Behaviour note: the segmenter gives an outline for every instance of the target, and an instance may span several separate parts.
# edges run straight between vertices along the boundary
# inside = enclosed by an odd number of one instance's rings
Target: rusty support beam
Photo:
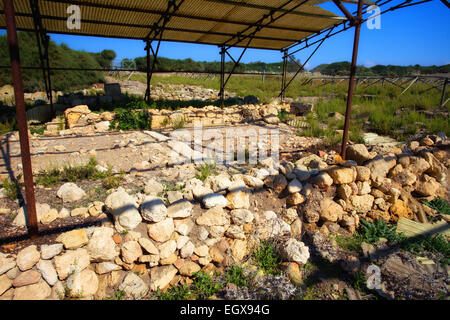
[[[334,28],[335,27],[331,28],[326,37],[324,37],[307,59],[301,66],[299,64],[299,68],[297,71],[287,84],[285,83],[279,95],[279,97],[286,94],[285,93],[286,90],[292,82],[297,76],[300,72],[304,70],[304,67],[316,52],[321,46],[326,39],[327,39],[329,34],[331,33]],[[291,59],[298,65],[298,64],[292,57],[293,54],[287,54],[287,56]]]
[[[33,180],[29,142],[24,98],[23,83],[20,62],[19,46],[14,11],[13,0],[3,0],[7,30],[7,36],[9,48],[11,64],[11,70],[13,82],[16,107],[16,114],[19,132],[20,143],[26,196],[26,212],[28,220],[29,235],[34,240],[38,235],[38,223],[36,209]]]
[[[43,72],[43,78],[47,97],[50,103],[51,111],[53,117],[55,114],[53,103],[53,98],[51,82],[50,66],[49,57],[49,48],[50,38],[47,34],[45,29],[43,28],[41,15],[38,0],[30,0],[30,7],[34,24],[34,28],[36,36],[41,67]],[[15,14],[17,17],[18,15],[16,12]]]
[[[221,59],[220,81],[220,90],[219,94],[221,103],[221,106],[224,107],[224,82],[225,64],[225,55],[226,51],[224,47],[222,46],[220,51]]]
[[[176,12],[185,0],[181,0],[177,5],[177,0],[170,0],[168,2],[166,11],[161,15],[157,22],[152,25],[150,31],[144,40],[146,44],[146,54],[147,66],[146,71],[147,75],[146,90],[145,97],[147,104],[150,104],[150,93],[151,79],[157,62],[157,58],[164,30],[171,17],[169,14],[171,10],[174,12]],[[159,36],[156,50],[157,51],[153,50],[152,43]],[[150,49],[153,55],[153,60],[150,68]]]
[[[283,65],[282,76],[281,87],[281,91],[280,96],[281,102],[283,102],[285,97],[286,80],[287,72],[287,57],[288,59],[287,51],[283,51]]]
[[[338,8],[339,8],[349,21],[351,21],[353,25],[355,21],[355,18],[347,9],[341,2],[340,0],[333,0],[333,1]]]
[[[310,0],[305,0],[297,4],[293,8],[287,10],[276,17],[273,16],[277,9],[282,9],[286,6],[293,2],[293,0],[289,0],[278,8],[272,10],[268,13],[263,15],[258,21],[239,32],[234,36],[227,40],[221,45],[227,45],[228,49],[235,46],[243,41],[248,38],[253,38],[255,34],[264,28],[268,27],[268,26],[294,10]],[[252,32],[248,34],[243,34],[253,28],[256,28]],[[267,18],[270,18],[269,22],[263,23]],[[227,44],[237,38],[238,39],[232,43],[234,44]]]
[[[355,31],[353,47],[352,59],[350,73],[349,85],[348,90],[346,110],[344,128],[342,143],[341,148],[341,156],[345,161],[346,154],[346,150],[348,139],[348,135],[350,123],[350,119],[352,102],[354,87],[354,83],[356,72],[357,59],[359,43],[360,32],[362,20],[362,14],[363,0],[358,0],[358,7],[357,16],[355,20]]]
[[[146,41],[146,48],[145,46],[146,54],[146,86],[145,99],[148,105],[150,104],[150,83],[151,79],[150,68],[150,52],[151,46],[149,42],[150,41]]]
[[[445,78],[445,80],[443,86],[441,98],[440,105],[442,107],[444,106],[444,102],[446,91],[447,84],[448,82],[448,78]]]

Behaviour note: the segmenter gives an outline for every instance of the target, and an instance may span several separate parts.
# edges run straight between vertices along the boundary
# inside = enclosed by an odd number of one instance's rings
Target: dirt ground
[[[144,161],[150,161],[148,172],[158,170],[162,164],[167,163],[167,154],[163,154],[166,150],[157,147],[162,144],[141,131],[130,131],[126,132],[110,132],[99,134],[80,136],[73,135],[69,136],[31,136],[30,147],[32,166],[34,173],[54,167],[61,167],[65,165],[85,163],[91,157],[95,157],[99,164],[105,166],[110,165],[118,171],[129,173],[137,163]],[[301,137],[295,135],[295,129],[288,126],[279,126],[280,157],[291,160],[299,157],[306,152],[315,152],[320,144],[321,140],[317,138]],[[11,134],[0,135],[0,179],[13,178],[21,171],[20,145],[17,134]],[[246,125],[238,125],[231,129],[238,129],[248,132],[274,128],[274,126]],[[205,127],[204,136],[210,135],[211,130],[217,130],[225,136],[226,130],[231,128],[225,126]],[[193,132],[193,126],[187,126],[183,130]],[[172,131],[167,129],[160,132],[167,135]],[[204,139],[204,146],[208,143],[208,139]]]

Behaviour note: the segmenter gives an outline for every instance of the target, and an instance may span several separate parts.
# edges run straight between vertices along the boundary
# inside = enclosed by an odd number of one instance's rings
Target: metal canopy
[[[38,226],[28,136],[17,30],[34,31],[37,37],[41,66],[46,83],[46,90],[51,100],[50,66],[48,56],[49,39],[46,33],[55,33],[116,38],[140,39],[146,42],[147,64],[147,82],[146,99],[150,100],[150,81],[156,61],[161,41],[171,41],[218,45],[220,48],[221,62],[220,95],[223,102],[225,86],[247,49],[254,48],[281,50],[283,54],[282,86],[280,96],[282,100],[287,87],[326,39],[355,26],[355,32],[344,128],[341,150],[341,156],[345,159],[356,70],[360,28],[363,21],[364,7],[374,3],[367,0],[332,0],[346,17],[340,17],[315,6],[326,0],[153,0],[82,0],[78,1],[60,0],[13,0],[1,0],[0,5],[0,28],[6,28],[11,62],[11,70],[15,94],[16,108],[26,195],[27,216],[29,223],[29,234],[32,239],[38,236]],[[313,52],[288,82],[286,76],[286,62],[293,54],[318,43]],[[81,30],[71,30],[67,27],[68,5],[79,5],[81,10]],[[383,11],[378,14],[432,1],[430,0],[403,0],[399,4]],[[234,66],[225,81],[225,53],[233,60]],[[238,59],[234,59],[228,51],[232,47],[244,47]],[[352,14],[341,3],[357,3],[358,7],[357,12]],[[381,6],[394,0],[379,0],[375,2]],[[445,80],[441,105],[444,98],[447,80]],[[332,31],[339,25],[343,27],[341,31]],[[154,59],[150,68],[150,50]],[[449,8],[448,1],[440,0]],[[151,44],[157,41],[156,50]],[[299,46],[303,46],[292,52],[291,50]],[[322,39],[314,39],[323,35]]]
[[[114,38],[141,39],[148,39],[149,30],[164,16],[170,18],[164,29],[163,41],[169,41],[242,47],[247,47],[248,38],[254,32],[249,48],[271,49],[280,50],[324,29],[342,22],[345,18],[316,6],[315,1],[295,0],[191,0],[181,1],[176,11],[166,12],[168,0],[77,0],[39,0],[39,7],[43,27],[47,33],[68,34]],[[29,0],[14,0],[17,30],[34,31],[33,13],[31,9]],[[68,29],[67,24],[67,8],[71,5],[78,5],[81,10],[81,29]],[[6,28],[5,16],[0,14],[0,28]],[[0,11],[4,12],[3,3],[0,2]]]

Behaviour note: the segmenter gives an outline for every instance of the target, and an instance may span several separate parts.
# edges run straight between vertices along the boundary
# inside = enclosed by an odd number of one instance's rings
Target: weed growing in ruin
[[[46,126],[42,126],[40,127],[30,128],[30,133],[32,134],[43,135],[44,132],[46,128],[44,127]]]
[[[20,192],[20,188],[22,184],[18,182],[21,178],[21,175],[18,175],[18,177],[11,180],[10,179],[6,179],[2,180],[2,184],[5,191],[7,197],[11,200],[16,200],[18,197]]]
[[[222,284],[214,280],[211,276],[207,274],[202,271],[199,271],[193,274],[193,283],[191,289],[198,298],[199,299],[204,299],[208,298],[212,296],[220,290],[222,289]]]
[[[366,283],[367,281],[365,275],[362,271],[357,271],[353,276],[353,280],[352,284],[355,289],[361,292],[365,292],[366,287]]]
[[[175,118],[171,120],[172,125],[175,130],[178,129],[184,128],[186,123],[184,117],[175,117]]]
[[[114,119],[111,121],[110,126],[111,129],[123,130],[144,129],[149,129],[151,122],[151,115],[144,111],[138,112],[133,112],[133,111],[121,108],[118,108],[113,111],[115,112]]]
[[[184,284],[181,286],[171,287],[166,290],[165,292],[161,292],[159,288],[156,295],[158,300],[186,300],[193,294],[190,290],[188,285]]]
[[[286,122],[292,119],[292,117],[283,107],[278,113],[278,117],[282,122]]]
[[[422,203],[437,211],[441,214],[445,214],[449,215],[450,213],[450,206],[447,200],[444,199],[440,197],[438,198],[436,198],[431,201],[423,201]]]
[[[103,187],[107,189],[111,189],[119,187],[122,180],[124,176],[124,174],[120,174],[118,175],[114,175],[108,176],[102,179],[102,183]]]
[[[393,242],[400,241],[404,240],[404,236],[396,233],[396,226],[389,226],[385,221],[381,219],[377,221],[372,223],[365,220],[361,219],[361,227],[359,232],[354,236],[360,237],[361,241],[373,244],[378,242],[380,238],[384,238],[388,240],[388,242]]]
[[[360,252],[361,250],[361,245],[362,241],[360,237],[357,236],[353,237],[349,237],[338,235],[335,239],[339,246],[343,248],[351,251]]]
[[[125,291],[121,290],[120,290],[116,292],[115,293],[114,297],[111,297],[104,300],[121,300],[122,297],[126,295]]]
[[[206,162],[199,166],[199,170],[195,177],[203,182],[205,181],[207,177],[216,173],[216,168],[217,166],[215,162],[209,162],[211,163]]]
[[[107,171],[101,171],[97,169],[97,163],[96,159],[91,157],[87,164],[83,165],[71,166],[65,166],[61,169],[55,167],[48,170],[41,170],[38,174],[36,178],[36,183],[45,187],[51,186],[61,182],[75,182],[79,180],[95,180],[104,179],[112,176],[112,172],[110,167]]]
[[[301,297],[301,300],[318,300],[320,297],[319,290],[315,287],[309,287],[305,289]]]
[[[163,192],[172,191],[181,191],[185,188],[184,187],[183,185],[175,185],[172,183],[167,182],[169,181],[163,180],[161,182],[163,185]]]
[[[450,261],[450,245],[441,233],[436,235],[422,236],[417,238],[411,239],[405,239],[401,244],[402,249],[409,251],[416,255],[422,255],[426,252],[434,253],[439,255],[438,258],[439,262],[445,265],[448,265]]]
[[[232,283],[239,287],[243,287],[248,286],[249,282],[249,278],[248,277],[244,275],[244,268],[240,266],[234,265],[230,267],[229,267],[226,274],[225,278],[227,283]]]
[[[11,119],[9,119],[3,122],[0,122],[0,134],[2,134],[17,130],[18,130],[16,117]]]
[[[169,117],[165,117],[161,123],[161,124],[163,127],[168,126],[171,122]]]
[[[279,264],[280,266],[281,259],[278,253],[275,251],[274,244],[270,242],[262,242],[259,249],[254,252],[254,257],[257,262],[257,266],[263,270],[267,274],[276,275],[280,273]]]

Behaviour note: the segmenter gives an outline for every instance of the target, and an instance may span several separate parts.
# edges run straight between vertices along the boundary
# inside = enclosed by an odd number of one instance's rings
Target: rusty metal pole
[[[445,78],[445,80],[443,86],[441,98],[440,105],[440,107],[443,107],[445,98],[447,84],[448,82],[448,78]]]
[[[358,8],[357,15],[354,19],[355,27],[355,33],[354,38],[352,59],[350,73],[348,93],[346,110],[344,128],[342,143],[341,148],[341,156],[345,161],[346,152],[346,148],[348,140],[348,134],[350,122],[351,109],[353,93],[354,89],[354,84],[356,69],[358,50],[360,33],[361,23],[362,14],[363,0],[358,0]]]
[[[285,97],[286,85],[287,67],[287,52],[285,49],[283,52],[283,59],[282,72],[282,76],[281,95],[281,102],[283,102]]]
[[[149,41],[146,41],[146,48],[145,46],[146,54],[146,74],[147,78],[146,79],[146,89],[145,98],[148,105],[150,105],[150,83],[151,79],[150,74],[150,45]]]
[[[16,114],[18,125],[24,178],[25,186],[27,215],[28,219],[29,234],[32,240],[38,236],[38,225],[34,192],[33,179],[29,146],[28,131],[25,108],[23,86],[19,53],[19,48],[15,18],[14,8],[12,0],[3,0],[5,16],[7,28],[7,37],[9,46],[11,65],[11,70],[13,82],[16,107]]]
[[[220,81],[220,89],[219,94],[222,108],[223,106],[224,108],[224,89],[225,83],[224,85],[225,61],[225,49],[222,45],[220,52],[221,56],[221,62]]]

